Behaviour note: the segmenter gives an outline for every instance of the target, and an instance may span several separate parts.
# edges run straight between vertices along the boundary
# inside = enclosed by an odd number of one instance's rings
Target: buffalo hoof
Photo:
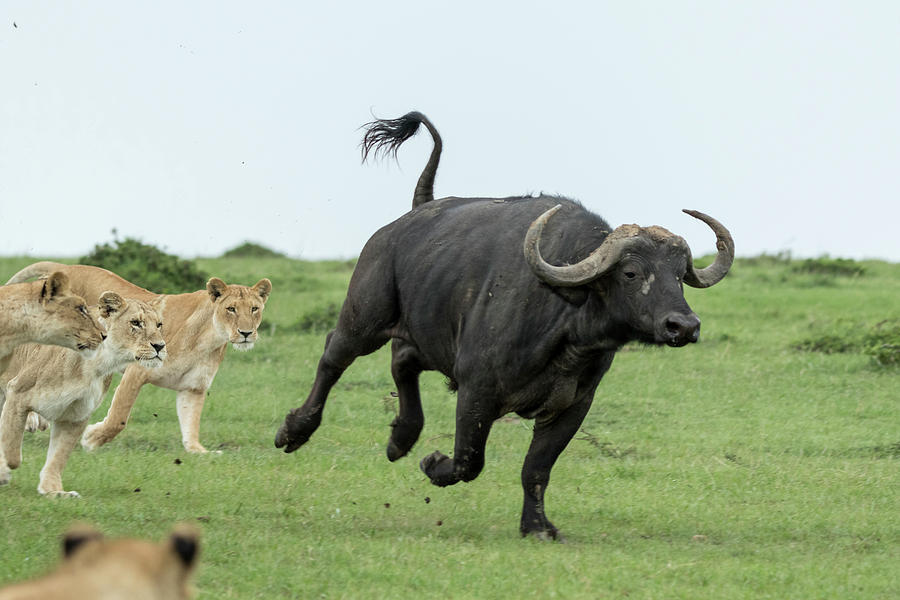
[[[520,526],[520,531],[522,538],[531,535],[541,541],[555,541],[561,543],[566,543],[566,540],[560,531],[545,518],[543,523],[532,523],[530,527],[522,523]]]
[[[308,441],[312,434],[319,426],[321,419],[321,413],[317,412],[312,415],[301,414],[298,408],[287,415],[284,422],[277,432],[274,443],[276,448],[284,448],[284,452],[291,453],[299,448]]]
[[[420,464],[420,468],[430,479],[432,484],[443,487],[457,482],[458,478],[452,478],[453,466],[453,461],[449,457],[438,451],[436,451],[421,460]]]
[[[387,447],[387,456],[390,461],[393,462],[407,455],[416,442],[421,431],[422,427],[421,422],[418,425],[396,419],[391,423],[392,431]]]

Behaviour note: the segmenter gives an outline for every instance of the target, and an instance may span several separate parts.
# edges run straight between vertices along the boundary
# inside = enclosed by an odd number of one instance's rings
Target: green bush
[[[80,264],[102,267],[115,273],[132,283],[157,293],[180,293],[191,292],[205,288],[209,276],[197,268],[194,263],[166,253],[151,245],[145,244],[133,238],[126,238],[101,245],[96,245],[91,253],[79,259]]]
[[[284,254],[270,249],[259,244],[248,241],[225,252],[221,258],[283,258]]]
[[[863,341],[864,346],[863,351],[868,355],[878,364],[882,366],[900,366],[900,320],[886,320],[875,326],[865,337]]]
[[[865,274],[865,268],[852,259],[834,258],[823,256],[823,257],[812,259],[806,259],[792,266],[794,272],[829,276],[830,277],[857,277]]]
[[[878,366],[893,367],[900,366],[900,319],[887,319],[873,326],[844,321],[839,321],[823,325],[816,325],[817,331],[809,337],[794,343],[795,349],[828,354],[841,353],[859,353],[869,355]]]
[[[326,333],[331,331],[336,326],[341,307],[339,303],[332,302],[327,304],[318,306],[305,314],[296,322],[288,327],[286,330],[292,333]]]

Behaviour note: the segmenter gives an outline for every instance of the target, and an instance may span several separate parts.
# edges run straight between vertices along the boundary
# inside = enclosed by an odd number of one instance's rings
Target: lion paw
[[[29,412],[26,419],[25,431],[31,433],[47,430],[48,425],[48,421],[35,412]]]
[[[87,450],[94,450],[105,444],[115,436],[109,436],[105,431],[103,421],[89,426],[85,429],[81,439],[81,445]]]
[[[73,498],[81,498],[81,495],[76,491],[53,491],[45,492],[38,489],[39,493],[44,496],[48,498],[54,499]]]
[[[183,442],[184,449],[189,453],[204,454],[210,453],[203,445],[198,442]]]

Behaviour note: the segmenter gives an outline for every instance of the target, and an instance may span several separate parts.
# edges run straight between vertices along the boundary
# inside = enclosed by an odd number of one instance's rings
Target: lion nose
[[[101,333],[101,341],[105,341],[103,340],[107,339],[107,334],[105,333]]]
[[[253,330],[247,331],[242,330],[238,329],[240,335],[241,334],[244,338],[248,338],[249,336],[253,334]]]
[[[159,353],[165,348],[165,343],[151,343],[152,346],[158,354]]]

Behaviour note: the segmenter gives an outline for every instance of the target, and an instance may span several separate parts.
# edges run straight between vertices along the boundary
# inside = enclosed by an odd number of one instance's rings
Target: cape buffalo
[[[730,233],[717,220],[696,211],[684,211],[706,223],[716,233],[718,253],[712,265],[695,269],[686,240],[658,226],[623,225],[615,229],[574,201],[562,197],[433,198],[433,185],[442,147],[437,130],[425,116],[414,111],[398,119],[369,122],[362,145],[363,155],[394,152],[424,124],[436,144],[415,189],[412,210],[374,234],[361,252],[337,325],[328,337],[307,402],[287,415],[274,443],[290,453],[306,442],[319,425],[328,392],[356,357],[366,355],[392,340],[391,372],[398,390],[399,408],[387,445],[387,456],[392,462],[407,454],[419,437],[424,421],[418,386],[419,372],[436,369],[445,375],[458,394],[453,458],[437,451],[422,459],[420,467],[434,485],[445,486],[474,479],[483,468],[486,439],[495,420],[511,411],[534,421],[533,438],[521,472],[524,497],[520,533],[560,540],[559,531],[545,516],[543,499],[552,466],[580,426],[591,405],[595,390],[618,349],[631,340],[679,347],[698,340],[700,321],[683,298],[683,284],[704,289],[722,280],[733,262],[734,248]]]

